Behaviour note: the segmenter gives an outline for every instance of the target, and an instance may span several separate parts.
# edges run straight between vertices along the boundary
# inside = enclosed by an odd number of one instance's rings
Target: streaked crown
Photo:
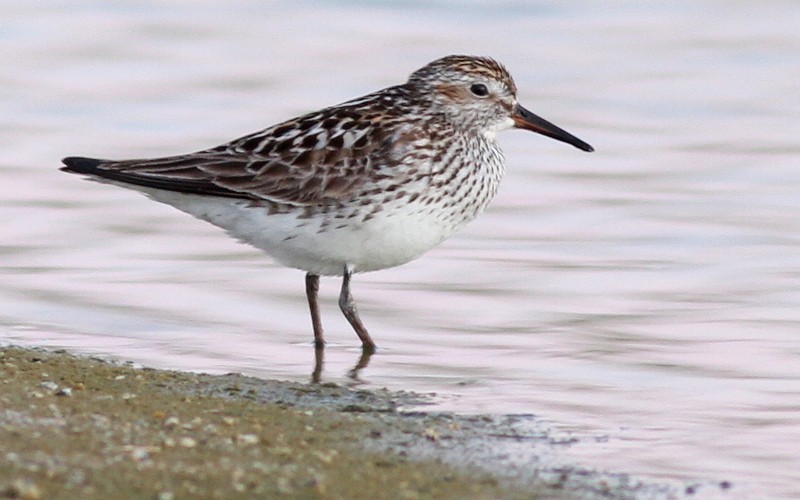
[[[458,81],[465,82],[478,77],[502,82],[510,93],[516,94],[517,88],[508,70],[500,63],[490,58],[486,57],[459,55],[450,55],[434,61],[414,72],[409,79],[409,83],[422,84],[439,81]]]

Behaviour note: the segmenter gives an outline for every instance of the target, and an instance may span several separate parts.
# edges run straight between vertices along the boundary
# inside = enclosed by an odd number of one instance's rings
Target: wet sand
[[[570,444],[575,438],[555,435],[529,416],[467,416],[409,411],[426,400],[422,395],[384,391],[364,391],[328,384],[303,384],[257,379],[234,374],[217,376],[139,368],[113,361],[77,356],[65,352],[7,347],[0,349],[0,448],[4,465],[0,469],[0,496],[14,498],[249,498],[253,497],[322,498],[667,498],[678,495],[674,487],[643,482],[622,474],[607,474],[548,462],[547,452]]]

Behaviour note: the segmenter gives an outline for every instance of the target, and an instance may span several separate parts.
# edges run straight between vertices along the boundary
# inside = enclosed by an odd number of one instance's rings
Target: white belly
[[[338,219],[321,215],[305,218],[298,212],[272,213],[266,208],[251,205],[248,201],[229,198],[216,198],[148,189],[142,189],[153,199],[166,203],[226,230],[231,236],[265,251],[281,264],[321,275],[342,275],[345,265],[351,265],[355,272],[373,271],[399,265],[413,260],[432,248],[449,236],[462,224],[454,225],[431,214],[430,207],[393,201],[364,222],[362,217]]]

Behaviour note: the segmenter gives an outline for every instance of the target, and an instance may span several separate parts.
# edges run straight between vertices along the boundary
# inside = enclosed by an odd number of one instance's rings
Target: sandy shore
[[[356,390],[329,384],[299,384],[231,375],[217,376],[134,368],[125,364],[55,352],[7,347],[0,349],[0,460],[0,496],[15,498],[274,498],[627,498],[672,498],[688,493],[671,486],[641,482],[623,474],[606,474],[548,462],[548,452],[570,444],[572,437],[555,435],[528,416],[465,416],[407,411],[423,397],[414,394]]]

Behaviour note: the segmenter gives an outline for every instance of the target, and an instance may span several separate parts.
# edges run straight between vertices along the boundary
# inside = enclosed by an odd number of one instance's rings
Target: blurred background
[[[134,361],[149,366],[218,373],[229,372],[301,381],[309,379],[315,363],[302,272],[274,266],[268,257],[230,239],[218,229],[133,192],[58,172],[60,158],[71,155],[120,158],[177,154],[210,147],[291,117],[405,81],[410,72],[443,55],[459,53],[493,56],[510,68],[523,105],[595,146],[591,155],[537,135],[516,131],[500,135],[509,167],[498,197],[482,217],[426,256],[402,267],[356,277],[353,290],[362,317],[381,349],[355,381],[347,376],[360,354],[359,342],[337,309],[339,279],[322,279],[322,312],[329,342],[321,379],[338,383],[436,393],[436,410],[531,414],[580,439],[563,452],[585,466],[674,481],[728,480],[753,497],[796,498],[800,493],[800,175],[800,58],[800,3],[792,1],[690,2],[286,1],[2,1],[0,13],[0,343],[54,347]]]

